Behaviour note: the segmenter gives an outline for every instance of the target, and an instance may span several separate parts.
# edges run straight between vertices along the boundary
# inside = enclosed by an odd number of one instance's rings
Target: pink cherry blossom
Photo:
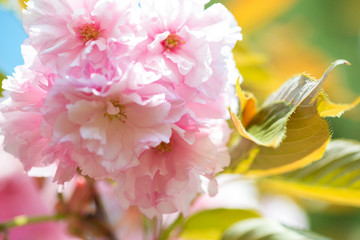
[[[136,43],[142,39],[141,34],[137,36],[138,26],[131,23],[136,16],[135,12],[137,8],[136,2],[128,0],[123,1],[109,0],[80,0],[76,1],[68,0],[53,1],[41,0],[32,0],[27,2],[28,6],[23,15],[24,28],[29,36],[28,43],[34,47],[39,53],[40,60],[45,65],[51,68],[54,73],[68,73],[75,68],[83,68],[89,65],[96,69],[104,67],[108,62],[109,55],[118,58],[122,56],[129,55],[131,49]]]
[[[9,92],[9,97],[2,104],[2,118],[1,122],[2,130],[5,136],[4,149],[20,159],[24,166],[25,171],[29,171],[34,167],[43,167],[55,161],[59,164],[54,180],[61,184],[71,179],[75,173],[77,166],[73,160],[68,155],[69,150],[63,144],[54,146],[52,151],[45,152],[50,140],[46,136],[46,132],[51,132],[52,126],[46,124],[43,120],[43,116],[41,110],[47,94],[53,84],[53,75],[40,73],[30,70],[25,66],[20,66],[15,69],[14,77],[10,77],[3,81],[3,88]],[[64,160],[59,163],[57,160],[60,154]]]
[[[197,194],[207,192],[211,195],[217,194],[217,185],[214,175],[222,170],[229,164],[229,157],[225,144],[229,136],[229,129],[224,121],[209,123],[208,128],[188,125],[184,125],[185,129],[175,125],[169,142],[163,142],[158,145],[143,152],[139,159],[140,163],[139,165],[121,172],[118,177],[117,192],[122,206],[127,207],[130,205],[134,205],[140,208],[142,212],[151,218],[166,213],[172,213],[179,210],[186,215],[191,203]],[[204,183],[207,185],[207,189],[202,188]],[[182,120],[180,126],[185,122]]]
[[[25,65],[17,68],[15,74],[3,82],[3,88],[9,92],[9,97],[3,102],[1,127],[5,137],[4,148],[9,152],[20,159],[27,171],[34,167],[43,167],[52,164],[57,168],[52,179],[59,184],[70,181],[78,169],[81,174],[97,179],[111,178],[117,182],[117,195],[123,207],[136,206],[149,217],[180,211],[185,214],[194,198],[200,193],[208,192],[211,196],[217,192],[217,183],[214,176],[230,163],[226,143],[229,137],[229,129],[225,121],[227,114],[226,107],[231,104],[234,97],[234,83],[239,76],[231,52],[236,42],[241,39],[240,29],[233,17],[220,3],[204,9],[209,0],[121,0],[60,0],[56,1],[38,0],[29,0],[24,15],[24,27],[29,36],[23,45]]]
[[[183,103],[175,99],[171,99],[163,92],[164,88],[157,90],[153,85],[148,89],[144,87],[136,89],[136,82],[142,83],[147,73],[141,74],[141,65],[130,67],[130,72],[125,74],[115,81],[106,79],[102,74],[92,74],[90,79],[59,78],[47,96],[42,110],[46,124],[54,127],[47,137],[50,139],[48,152],[52,152],[54,147],[64,144],[67,149],[71,149],[70,156],[79,166],[83,174],[96,178],[110,177],[117,171],[139,165],[138,158],[141,152],[150,147],[158,145],[161,141],[168,142],[171,135],[171,124],[179,120],[183,113],[182,107]]]
[[[24,66],[20,66],[15,69],[14,77],[10,77],[3,81],[3,88],[9,92],[9,98],[4,101],[2,109],[3,118],[1,122],[2,128],[2,132],[5,134],[4,149],[20,159],[24,165],[26,171],[30,170],[33,166],[43,166],[41,153],[42,151],[48,143],[48,139],[44,138],[41,133],[42,129],[42,115],[40,109],[52,82],[52,77],[37,73],[28,69]]]
[[[204,11],[204,5],[209,1],[175,0],[170,2],[165,0],[145,0],[140,2],[142,13],[142,25],[147,32],[148,40],[137,49],[140,53],[137,60],[143,62],[145,67],[158,71],[175,83],[179,85],[184,84],[189,88],[184,96],[191,97],[186,101],[198,101],[209,98],[213,100],[217,98],[224,90],[227,82],[232,71],[229,66],[228,62],[233,60],[231,52],[236,42],[241,39],[240,29],[237,25],[233,17],[223,5],[219,4],[215,4]],[[236,81],[237,76],[231,76],[235,78],[231,81]],[[189,90],[195,91],[189,95]]]

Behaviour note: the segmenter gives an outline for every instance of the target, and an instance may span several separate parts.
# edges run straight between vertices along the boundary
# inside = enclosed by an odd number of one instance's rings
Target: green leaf
[[[282,140],[285,136],[286,130],[286,124],[289,117],[292,113],[295,107],[284,101],[280,102],[275,102],[261,109],[251,120],[247,129],[248,132],[256,139],[262,139],[258,144],[268,146],[278,146]]]
[[[0,82],[1,84],[3,80],[6,79],[6,76],[0,72]],[[4,96],[2,94],[3,89],[1,87],[0,90],[0,97]]]
[[[249,103],[255,102],[254,97],[248,98],[242,93],[240,87],[237,85],[237,94],[241,103],[242,115],[238,117],[230,111],[231,117],[237,130],[243,138],[236,147],[231,147],[232,160],[230,168],[238,172],[253,175],[272,175],[291,171],[306,165],[321,158],[329,141],[331,136],[327,122],[321,117],[318,111],[319,106],[321,106],[321,113],[331,109],[336,113],[350,109],[357,103],[356,101],[350,105],[329,105],[325,98],[321,98],[323,104],[317,104],[322,95],[322,86],[330,71],[340,64],[349,64],[344,60],[338,60],[331,65],[324,74],[321,79],[317,80],[303,74],[292,78],[286,82],[264,102],[263,106],[255,113],[256,107],[250,107],[251,111],[247,107],[249,100],[253,100]],[[250,121],[246,115],[250,113],[251,117]]]
[[[6,78],[6,76],[0,72],[0,79],[1,81]]]
[[[321,117],[339,117],[346,111],[350,110],[356,106],[360,103],[360,97],[359,97],[349,104],[338,104],[331,102],[326,93],[322,92],[321,92],[318,99],[317,104],[317,108],[319,113]]]
[[[223,231],[236,222],[246,219],[261,217],[257,212],[252,210],[232,209],[212,209],[208,210],[202,211],[191,216],[185,223],[182,231],[180,235],[181,238],[190,240],[194,239],[199,240],[199,239],[206,240],[217,240],[221,238]]]
[[[254,115],[253,113],[255,111],[256,107],[253,106],[249,107],[249,103],[253,104],[254,101],[248,101],[251,99],[241,102],[242,108],[243,109],[242,114],[240,118],[236,116],[236,114],[230,111],[230,114],[236,128],[241,135],[243,137],[259,145],[271,147],[277,147],[281,142],[285,135],[286,131],[286,123],[289,117],[295,108],[288,103],[284,101],[278,101],[261,108]],[[250,119],[247,114],[251,113],[253,114]],[[238,93],[239,96],[243,93]]]
[[[336,140],[329,143],[325,153],[321,159],[301,169],[278,176],[271,177],[264,179],[259,182],[264,188],[281,192],[284,190],[286,193],[298,196],[326,201],[337,204],[360,207],[360,143],[352,141],[340,140]]]
[[[260,109],[252,118],[249,124],[243,124],[243,120],[246,116],[247,112],[243,113],[239,120],[234,113],[231,113],[235,125],[243,136],[259,145],[270,147],[278,147],[285,136],[286,128],[286,123],[291,114],[295,111],[298,106],[308,107],[314,105],[319,91],[330,71],[340,64],[349,64],[344,60],[338,60],[329,67],[320,80],[316,80],[306,75],[300,75],[292,78],[286,82],[264,102],[263,106]],[[237,83],[237,94],[240,100],[242,110],[246,109],[246,105],[249,103]]]
[[[330,239],[308,231],[306,230],[301,230],[292,228],[267,219],[251,219],[239,222],[235,224],[225,231],[222,240],[330,240]]]
[[[287,123],[286,138],[278,148],[270,148],[262,146],[258,146],[259,152],[255,157],[250,168],[248,170],[248,174],[253,175],[272,175],[290,171],[304,166],[312,162],[321,158],[330,139],[330,134],[327,122],[318,115],[316,109],[316,105],[306,107],[298,107],[295,113],[291,115],[290,119]]]

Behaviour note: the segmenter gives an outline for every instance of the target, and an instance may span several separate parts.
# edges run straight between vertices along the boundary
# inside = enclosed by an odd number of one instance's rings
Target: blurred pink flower
[[[19,215],[25,215],[30,217],[35,216],[51,215],[54,214],[51,204],[51,200],[47,199],[46,196],[41,193],[33,179],[25,175],[22,171],[17,159],[11,157],[0,149],[0,153],[1,157],[0,166],[4,171],[0,171],[0,221],[8,221]],[[59,240],[63,240],[78,239],[69,236],[66,232],[66,226],[58,222],[47,222],[45,223],[38,223],[10,229],[8,237],[12,240],[21,240],[25,239],[30,240],[46,240],[50,239]],[[53,184],[52,188],[57,188],[57,186]],[[0,240],[1,238],[2,233],[0,233]]]
[[[33,216],[48,215],[53,214],[49,207],[44,199],[42,199],[33,181],[28,177],[22,173],[17,173],[5,178],[1,178],[0,185],[0,221],[10,220],[19,215]],[[56,223],[48,222],[44,223],[24,226],[11,229],[9,233],[9,239],[14,240],[21,240],[25,239],[32,240],[43,240],[54,239],[58,240],[67,239],[74,239],[67,236],[65,232],[65,226]]]
[[[166,213],[172,213],[180,210],[182,213],[186,214],[191,203],[197,194],[207,192],[211,195],[215,195],[217,191],[217,185],[214,175],[223,170],[223,168],[229,164],[230,159],[225,145],[229,136],[229,130],[226,122],[221,121],[210,124],[209,128],[198,128],[190,125],[180,126],[174,126],[173,132],[169,142],[162,142],[157,146],[144,151],[139,158],[140,163],[139,165],[119,173],[117,188],[118,195],[122,206],[126,208],[130,205],[134,205],[138,207],[150,218]]]
[[[133,208],[123,209],[119,204],[117,200],[116,193],[113,185],[106,181],[96,181],[96,188],[100,196],[104,206],[107,216],[118,239],[141,240],[145,239],[143,228],[144,221],[141,212],[137,208]]]

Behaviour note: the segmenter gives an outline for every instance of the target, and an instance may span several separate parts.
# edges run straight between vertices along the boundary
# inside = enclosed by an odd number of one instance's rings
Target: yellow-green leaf
[[[289,227],[268,219],[259,218],[257,219],[250,219],[236,223],[228,229],[226,231],[221,239],[222,240],[330,240],[329,238],[321,236],[315,233],[306,230],[302,230]]]
[[[318,115],[316,111],[316,107],[314,106],[302,107],[298,107],[295,113],[292,115],[287,123],[286,138],[280,145],[278,148],[270,148],[262,146],[259,146],[259,151],[253,161],[251,166],[248,170],[247,174],[252,175],[272,175],[287,172],[304,166],[316,160],[320,159],[323,154],[330,139],[330,134],[327,122]]]
[[[0,79],[1,81],[6,78],[6,76],[0,72]]]
[[[180,235],[181,239],[194,240],[219,240],[223,233],[228,227],[237,222],[245,219],[261,217],[257,212],[252,210],[232,209],[212,209],[208,210],[202,211],[193,215],[185,222],[184,226]]]
[[[7,77],[5,75],[0,72],[0,83],[2,83],[2,81]],[[0,89],[0,96],[1,98],[2,94],[3,89],[1,87]]]
[[[278,147],[285,136],[286,132],[286,123],[293,112],[300,106],[307,107],[315,104],[320,90],[329,72],[335,67],[340,64],[348,64],[348,62],[344,60],[338,60],[329,67],[320,80],[313,79],[310,76],[304,75],[297,76],[292,78],[286,82],[264,102],[263,106],[255,113],[256,109],[253,102],[256,102],[254,97],[248,94],[247,97],[242,91],[237,83],[237,94],[240,100],[241,108],[242,112],[240,118],[230,111],[230,114],[236,128],[241,135],[259,145],[269,147]],[[246,109],[250,106],[251,110]]]
[[[237,130],[245,140],[240,141],[238,145],[231,148],[232,158],[231,169],[252,175],[273,175],[291,171],[306,165],[321,158],[331,137],[328,124],[322,117],[318,111],[320,109],[323,113],[327,110],[331,109],[337,113],[347,110],[354,106],[355,102],[351,105],[347,105],[342,107],[330,106],[325,106],[324,94],[322,91],[322,86],[331,70],[340,64],[349,64],[344,60],[338,60],[331,65],[324,74],[321,79],[317,80],[309,76],[304,74],[292,78],[286,82],[266,100],[262,107],[255,113],[245,126],[244,121],[245,117],[243,112],[240,118],[230,111],[231,117]],[[241,101],[248,103],[247,99],[244,100],[239,86],[237,86],[238,95]],[[239,145],[244,143],[244,147]]]
[[[324,92],[320,92],[317,102],[317,108],[320,116],[323,117],[340,117],[344,112],[349,110],[353,108],[360,103],[360,97],[359,97],[349,104],[340,104],[332,103]]]
[[[252,117],[248,124],[248,128],[246,129],[243,123],[237,118],[235,114],[230,111],[231,117],[233,121],[236,128],[241,135],[243,137],[250,140],[259,145],[270,146],[278,146],[282,140],[285,135],[286,123],[288,118],[291,114],[293,110],[292,106],[291,106],[285,102],[277,102],[262,109]]]
[[[254,95],[248,92],[242,91],[239,84],[239,78],[236,83],[236,89],[237,95],[240,101],[241,111],[241,116],[242,124],[245,128],[246,127],[256,113],[257,111],[257,101]]]
[[[286,126],[288,119],[292,113],[295,107],[286,102],[282,101],[280,102],[275,102],[261,109],[251,120],[246,130],[253,138],[255,142],[261,145],[273,147],[277,147],[281,142],[285,136],[286,130]]]
[[[284,190],[289,194],[326,201],[337,204],[360,207],[360,143],[352,141],[340,140],[336,140],[329,143],[325,153],[321,159],[301,169],[281,175],[267,178],[260,181],[261,186],[278,191]]]

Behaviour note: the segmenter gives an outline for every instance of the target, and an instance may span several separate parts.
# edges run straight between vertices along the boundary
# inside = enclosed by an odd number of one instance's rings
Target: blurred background
[[[268,1],[254,0],[224,0],[223,3],[232,11],[243,30],[244,40],[239,45],[235,52],[237,63],[241,73],[244,77],[243,88],[252,91],[260,98],[265,98],[283,82],[298,73],[306,72],[317,78],[321,76],[330,63],[338,59],[346,59],[353,65],[349,67],[343,66],[336,69],[326,83],[325,90],[333,101],[339,103],[348,103],[354,100],[360,93],[360,1],[354,0],[316,0],[272,0]],[[360,107],[348,112],[340,119],[330,119],[333,130],[333,138],[347,138],[360,140]]]
[[[338,67],[326,82],[325,89],[332,101],[338,103],[348,103],[354,100],[360,93],[360,0],[355,0],[255,0],[222,0],[208,3],[222,2],[234,15],[242,29],[243,41],[236,46],[234,53],[237,65],[244,78],[241,88],[253,92],[261,102],[273,91],[285,81],[296,74],[306,72],[319,79],[330,63],[338,59],[346,59],[353,65]],[[300,199],[292,199],[302,207],[307,214],[312,230],[337,240],[360,240],[360,209],[330,205],[326,203]],[[15,66],[23,63],[20,50],[20,46],[26,36],[21,24],[21,9],[25,3],[15,0],[0,0],[0,22],[1,26],[0,49],[0,78],[11,75]],[[340,118],[328,119],[333,129],[333,138],[346,138],[360,141],[360,106],[346,113]]]
[[[321,76],[330,63],[338,59],[346,59],[353,65],[338,67],[330,76],[325,85],[325,90],[332,101],[339,103],[348,103],[354,100],[360,93],[360,0],[271,0],[267,1],[257,0],[225,0],[221,2],[232,12],[243,30],[243,40],[237,47],[235,54],[238,67],[244,78],[242,88],[252,91],[260,99],[264,99],[285,81],[296,74],[306,72],[317,78]],[[360,212],[358,208],[343,207],[315,201],[293,198],[306,212],[311,230],[337,240],[360,240]],[[360,106],[346,113],[340,118],[328,119],[333,130],[333,139],[342,138],[360,140]],[[267,194],[263,188],[263,195]]]

